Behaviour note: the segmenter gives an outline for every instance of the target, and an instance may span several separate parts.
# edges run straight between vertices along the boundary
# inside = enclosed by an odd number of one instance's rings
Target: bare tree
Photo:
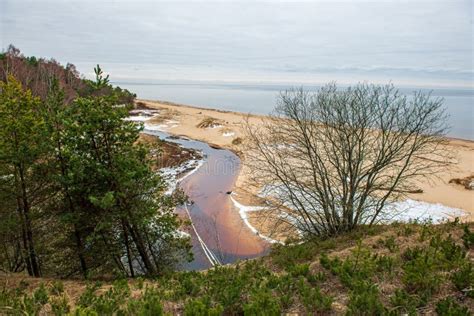
[[[335,84],[328,84],[315,93],[306,92],[302,89],[286,91],[280,94],[274,113],[259,124],[252,124],[247,121],[246,128],[248,143],[246,159],[251,171],[252,180],[262,189],[261,193],[278,213],[276,218],[305,235],[327,236],[350,230],[361,224],[371,225],[392,215],[393,209],[388,207],[390,203],[415,190],[417,181],[433,176],[451,160],[445,148],[446,118],[442,99],[434,99],[428,94],[417,92],[407,98],[391,85],[381,86],[362,84],[342,90],[338,89]]]

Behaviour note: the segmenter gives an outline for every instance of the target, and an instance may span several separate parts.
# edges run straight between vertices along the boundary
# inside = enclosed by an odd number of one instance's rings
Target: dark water
[[[184,147],[203,151],[205,161],[201,167],[182,181],[179,185],[185,192],[193,203],[187,206],[197,232],[206,245],[222,264],[231,263],[239,259],[253,258],[262,255],[268,251],[268,244],[251,232],[243,223],[236,209],[232,205],[228,192],[232,190],[240,169],[240,160],[235,154],[228,150],[211,148],[208,144],[194,140],[170,138],[168,134],[161,132],[144,130],[144,132],[179,144]],[[184,264],[183,268],[187,270],[205,269],[211,266],[194,231],[189,229],[192,239],[194,261]],[[177,209],[180,215],[188,217],[183,205]]]
[[[179,103],[211,108],[258,114],[267,114],[272,111],[280,91],[291,88],[290,86],[282,85],[224,84],[171,84],[167,83],[145,84],[136,84],[122,82],[117,84],[136,93],[140,99],[164,100]],[[420,89],[424,92],[431,92],[433,97],[440,97],[444,99],[444,104],[449,115],[448,125],[452,126],[447,136],[458,138],[474,140],[474,89]],[[402,88],[401,92],[410,95],[417,88]],[[319,86],[303,86],[309,90],[317,90]]]

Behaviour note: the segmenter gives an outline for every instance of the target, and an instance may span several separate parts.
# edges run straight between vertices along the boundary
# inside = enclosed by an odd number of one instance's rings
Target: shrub
[[[468,308],[460,305],[453,299],[453,298],[449,297],[447,298],[439,301],[436,306],[436,312],[438,315],[447,316],[466,316],[471,315]]]
[[[131,300],[128,302],[127,311],[129,315],[152,316],[159,316],[163,315],[163,309],[159,295],[157,291],[147,288],[142,298],[138,300]]]
[[[244,310],[244,315],[255,315],[266,316],[281,315],[281,309],[278,300],[273,297],[270,292],[263,290],[256,290],[250,297],[248,303],[244,305],[243,312]]]
[[[143,289],[144,285],[144,279],[142,277],[138,277],[137,279],[136,277],[136,285],[135,283],[136,288],[140,290]]]
[[[349,300],[348,307],[347,315],[383,315],[386,310],[381,301],[380,302],[379,291],[376,285],[372,284],[369,282],[361,282],[358,287],[351,292]]]
[[[192,300],[191,300],[186,303],[184,307],[184,315],[187,316],[217,316],[222,314],[223,310],[223,308],[219,305],[215,307],[210,307],[207,302],[206,304],[203,300],[198,299]]]
[[[78,303],[79,306],[87,307],[92,305],[94,301],[95,297],[95,292],[101,285],[101,283],[97,282],[94,284],[89,284],[87,285],[85,290],[79,298]]]
[[[52,298],[50,302],[51,307],[52,311],[55,316],[65,315],[69,313],[70,309],[69,303],[67,297],[63,295],[64,296],[56,297]]]
[[[117,313],[120,309],[121,305],[125,303],[127,298],[129,298],[130,294],[130,289],[127,280],[123,279],[124,280],[118,280],[114,282],[112,287],[103,294],[97,296],[95,292],[99,287],[101,283],[97,283],[92,286],[89,285],[86,290],[81,296],[79,300],[79,305],[83,307],[90,307],[90,309],[95,311],[101,315],[111,315]]]
[[[36,304],[44,305],[48,303],[48,294],[46,289],[43,283],[41,283],[39,288],[34,291],[33,295],[33,299]]]
[[[441,282],[440,276],[436,273],[433,258],[427,254],[423,254],[414,258],[406,263],[403,267],[404,273],[402,280],[406,288],[409,293],[416,293],[423,296],[429,297],[437,291]]]
[[[405,225],[407,224],[403,225],[401,230],[396,234],[399,236],[403,236],[407,237],[413,234],[414,232],[414,230],[411,225]]]
[[[358,286],[360,282],[370,280],[377,268],[377,256],[372,254],[368,249],[364,248],[360,242],[359,242],[356,248],[351,252],[353,253],[343,261],[338,258],[330,259],[325,255],[320,258],[320,262],[323,267],[331,271],[333,274],[338,276],[343,285],[351,289],[353,289]]]
[[[470,231],[468,225],[465,225],[463,229],[464,233],[462,237],[462,238],[464,245],[467,249],[471,248],[474,244],[474,233]]]
[[[452,282],[459,291],[463,291],[468,297],[474,298],[474,273],[473,264],[470,262],[466,262],[459,270],[452,273],[451,278]]]
[[[416,310],[417,308],[426,304],[426,301],[421,300],[418,296],[409,294],[403,289],[397,289],[393,295],[390,299],[392,305],[394,306],[399,315],[401,311],[402,314],[416,315],[417,314]]]
[[[53,295],[59,295],[63,293],[64,291],[64,284],[60,281],[55,281],[51,284],[50,289],[50,293]]]
[[[275,289],[280,302],[280,304],[283,309],[287,309],[293,304],[294,300],[294,292],[296,288],[293,278],[288,275],[284,275],[280,277],[279,277],[276,283]]]
[[[272,262],[281,268],[285,268],[296,263],[303,261],[309,261],[314,257],[315,253],[315,247],[316,243],[312,241],[301,244],[289,245],[283,245],[277,244],[273,246],[271,254]]]
[[[439,250],[442,255],[438,260],[442,268],[446,269],[450,269],[454,267],[459,265],[459,263],[463,261],[466,256],[466,253],[462,247],[456,244],[450,234],[446,239],[442,239],[439,235],[435,235],[430,241],[430,245],[436,253]]]
[[[307,275],[307,278],[308,282],[314,285],[315,285],[319,282],[324,282],[326,279],[326,274],[323,272],[321,271],[316,273]]]
[[[397,249],[398,251],[398,244],[397,246],[396,241],[394,237],[395,236],[390,236],[383,240],[382,239],[382,244],[392,253],[394,253]]]
[[[312,287],[306,284],[303,278],[300,278],[298,285],[298,293],[301,301],[305,307],[305,308],[308,313],[319,312],[327,312],[331,310],[331,306],[333,301],[332,297],[322,294],[319,287]]]
[[[383,256],[379,256],[376,258],[376,262],[377,270],[381,272],[387,272],[388,274],[392,274],[394,270],[395,266],[395,260],[393,257],[387,256],[381,255]]]
[[[433,233],[433,229],[432,231],[431,225],[430,225],[426,223],[422,225],[422,229],[420,233],[419,240],[420,242],[424,242],[427,238],[427,237],[432,235]]]
[[[297,278],[300,276],[306,277],[309,276],[309,264],[297,264],[293,265],[289,265],[287,270],[290,275],[295,278]]]

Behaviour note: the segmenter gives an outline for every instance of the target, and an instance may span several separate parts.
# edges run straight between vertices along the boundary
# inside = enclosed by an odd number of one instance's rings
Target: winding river
[[[201,151],[204,156],[204,162],[198,169],[186,176],[179,184],[192,202],[191,204],[180,206],[177,211],[181,216],[189,217],[193,223],[189,229],[192,239],[194,258],[192,262],[182,264],[182,268],[186,270],[199,270],[209,268],[216,264],[225,264],[234,262],[240,259],[254,258],[265,254],[269,249],[269,244],[253,233],[244,223],[231,201],[229,193],[232,191],[240,169],[240,160],[238,156],[226,149],[216,149],[203,142],[182,138],[171,137],[166,132],[145,129],[144,133],[179,144],[183,147]]]

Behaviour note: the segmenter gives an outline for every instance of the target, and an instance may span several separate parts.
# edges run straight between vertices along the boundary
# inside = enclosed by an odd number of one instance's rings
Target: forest
[[[135,95],[126,90],[112,87],[99,65],[95,68],[96,80],[92,81],[82,78],[71,63],[64,67],[55,61],[23,56],[17,48],[12,46],[0,56],[0,198],[0,242],[3,248],[0,254],[0,270],[7,272],[27,271],[30,276],[92,277],[102,275],[116,276],[157,275],[174,266],[178,258],[189,256],[188,239],[178,232],[181,222],[174,213],[174,206],[184,200],[183,194],[163,195],[164,184],[159,175],[152,171],[148,147],[137,143],[140,131],[135,124],[123,120],[133,106]]]

